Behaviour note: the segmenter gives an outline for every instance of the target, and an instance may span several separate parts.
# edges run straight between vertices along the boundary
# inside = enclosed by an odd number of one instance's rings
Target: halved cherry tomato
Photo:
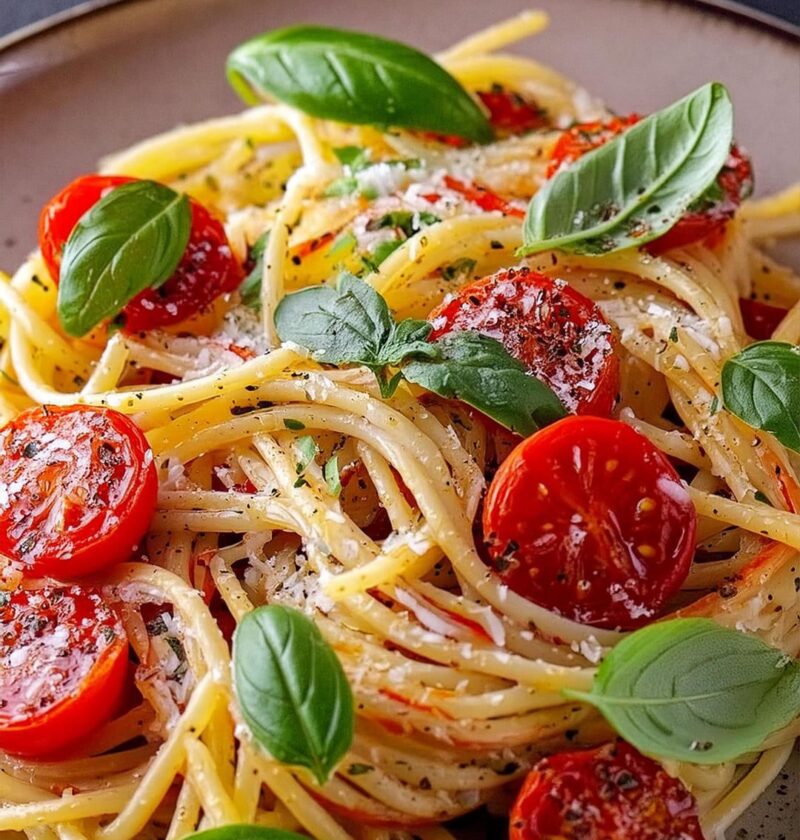
[[[761,301],[745,298],[741,298],[739,302],[745,329],[750,337],[758,341],[770,339],[775,330],[788,312],[785,308],[774,306]]]
[[[487,188],[477,184],[463,182],[449,175],[444,175],[443,180],[444,184],[451,190],[460,194],[465,198],[487,212],[498,211],[505,215],[524,219],[525,210],[516,206]],[[438,195],[434,200],[438,200]]]
[[[532,373],[547,383],[570,411],[580,414],[610,415],[619,391],[619,362],[615,353],[612,329],[594,302],[563,282],[523,268],[505,270],[463,286],[452,300],[446,301],[430,314],[429,320],[433,326],[432,339],[454,331],[472,330],[499,340],[510,354],[527,366]]]
[[[157,289],[147,289],[138,295],[123,308],[122,319],[124,329],[130,333],[178,323],[202,310],[221,294],[234,290],[243,280],[242,268],[233,256],[223,227],[200,203],[190,199],[192,222],[190,237],[182,259],[172,276]],[[78,221],[98,201],[112,189],[136,179],[123,176],[86,175],[73,181],[51,200],[42,211],[39,224],[39,245],[50,274],[56,283],[59,278],[61,258],[65,244]]]
[[[111,717],[122,699],[126,679],[128,642],[120,619],[95,590],[74,585],[33,590],[20,589],[0,594],[0,749],[27,756],[39,756],[54,753],[77,743]]]
[[[752,168],[750,160],[739,147],[733,144],[728,160],[717,178],[717,184],[722,194],[720,198],[707,206],[686,212],[680,220],[662,236],[646,245],[647,250],[654,255],[720,235],[742,200],[751,194],[753,183]],[[594,122],[575,125],[563,133],[555,145],[547,171],[549,177],[590,151],[601,146],[640,120],[640,115],[632,114],[625,117],[614,117],[606,122]]]
[[[678,590],[688,574],[695,548],[696,514],[686,490],[665,455],[640,434],[619,421],[594,417],[568,417],[534,434],[518,445],[498,470],[488,490],[483,515],[483,533],[495,571],[512,590],[538,604],[576,621],[605,628],[635,629],[655,617],[668,598]]]
[[[616,742],[591,750],[563,753],[548,757],[539,762],[527,777],[511,811],[509,840],[649,840],[703,840],[695,799],[678,778],[671,777],[657,762],[642,755],[625,742]]]
[[[0,430],[0,552],[24,564],[26,576],[50,575],[61,579],[82,576],[128,558],[143,537],[156,506],[157,478],[151,450],[141,430],[127,416],[109,409],[78,405],[66,407],[39,407],[25,411]]]

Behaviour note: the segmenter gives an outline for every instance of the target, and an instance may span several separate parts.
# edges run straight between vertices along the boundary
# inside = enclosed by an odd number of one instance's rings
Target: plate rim
[[[677,3],[681,6],[703,13],[717,12],[726,18],[739,21],[753,29],[762,31],[780,40],[800,45],[800,26],[773,15],[743,5],[733,0],[649,0],[668,6]],[[89,17],[114,11],[119,7],[136,3],[153,2],[153,0],[87,0],[74,7],[58,12],[20,28],[0,37],[0,59],[9,50],[65,27],[77,24]]]

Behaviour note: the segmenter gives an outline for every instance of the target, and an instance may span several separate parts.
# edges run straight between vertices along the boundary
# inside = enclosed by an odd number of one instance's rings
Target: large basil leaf
[[[186,248],[191,228],[191,211],[187,197],[155,182],[144,180],[122,184],[103,197],[82,216],[70,235],[63,252],[58,293],[58,314],[65,332],[75,336],[84,335],[103,320],[114,316],[137,294],[147,288],[158,286],[169,278],[175,270]]]
[[[800,451],[800,348],[785,342],[766,341],[753,344],[726,361],[723,367],[721,379],[723,401],[726,408],[752,427],[772,433],[782,444],[795,451]]]
[[[446,398],[456,398],[474,407],[506,427],[526,436],[566,415],[563,405],[549,387],[528,373],[524,365],[512,357],[499,342],[492,338],[472,332],[455,332],[442,337],[434,344],[440,352],[439,358],[429,360],[413,359],[405,364],[402,371],[406,379]]]
[[[321,285],[307,288],[284,297],[275,311],[275,326],[281,341],[291,341],[311,350],[319,361],[335,365],[351,363],[364,365],[377,370],[389,364],[398,364],[404,356],[414,353],[435,356],[436,350],[426,339],[432,328],[425,322],[411,319],[395,324],[385,300],[368,284],[347,273],[341,275],[336,287]]]
[[[243,716],[256,740],[277,760],[286,764],[308,768],[321,785],[325,783],[351,745],[354,729],[354,706],[350,686],[334,651],[323,639],[314,623],[297,610],[277,605],[268,605],[252,611],[240,623],[234,636],[233,659],[236,693]]]
[[[230,84],[246,103],[255,104],[266,93],[315,117],[357,124],[369,124],[426,130],[461,136],[477,142],[489,142],[492,138],[492,129],[483,111],[455,79],[428,56],[406,45],[368,34],[315,26],[294,26],[260,35],[238,46],[227,58],[227,73]]]
[[[186,840],[226,840],[308,840],[304,835],[300,835],[295,832],[252,824],[231,824],[186,835]]]
[[[726,90],[720,83],[709,83],[672,105],[647,117],[604,145],[588,153],[549,180],[530,202],[524,223],[522,255],[554,248],[588,254],[599,254],[641,245],[667,232],[693,203],[712,185],[728,157],[732,139],[732,106]]]
[[[703,764],[725,762],[758,748],[770,734],[788,724],[800,711],[800,663],[753,636],[726,629],[707,619],[677,619],[659,622],[631,634],[620,642],[601,664],[590,692],[564,691],[566,695],[595,705],[619,734],[645,754]]]

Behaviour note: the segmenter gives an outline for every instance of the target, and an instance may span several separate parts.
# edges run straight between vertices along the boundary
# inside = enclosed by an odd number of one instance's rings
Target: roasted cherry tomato
[[[775,330],[789,311],[785,308],[774,306],[761,301],[743,298],[739,302],[745,329],[750,337],[758,341],[770,339]]]
[[[51,754],[78,743],[113,715],[122,699],[128,662],[128,644],[120,618],[103,600],[97,591],[74,586],[0,592],[0,749],[27,756]]]
[[[513,204],[487,188],[477,184],[463,182],[449,175],[445,175],[443,181],[447,188],[460,194],[469,201],[487,212],[497,211],[505,215],[524,219],[525,210]],[[438,201],[438,196],[434,199]]]
[[[182,259],[172,276],[157,289],[146,289],[124,307],[121,320],[126,331],[133,332],[167,326],[187,319],[206,307],[221,294],[234,290],[243,279],[243,272],[232,253],[223,227],[202,205],[191,199],[192,226],[189,240]],[[39,227],[39,245],[50,275],[58,282],[62,252],[70,234],[81,217],[109,191],[134,179],[122,176],[87,175],[76,179],[51,200],[41,212]]]
[[[447,300],[430,314],[429,319],[433,326],[432,339],[451,332],[472,330],[499,340],[509,353],[527,366],[532,373],[547,383],[570,411],[580,414],[608,415],[613,408],[619,389],[619,363],[614,351],[614,337],[610,326],[594,303],[562,281],[523,268],[505,270],[463,286],[452,300]]]
[[[734,144],[728,160],[717,178],[720,196],[702,206],[686,212],[673,227],[657,239],[647,244],[647,250],[656,255],[719,235],[723,232],[726,222],[730,220],[743,199],[751,195],[753,184],[752,167],[749,158]],[[568,166],[584,154],[604,144],[640,120],[640,116],[633,114],[626,117],[613,117],[609,121],[578,124],[564,132],[555,145],[548,168],[548,176],[552,176],[564,166]]]
[[[633,629],[653,619],[686,578],[695,550],[696,512],[670,461],[647,439],[619,421],[595,417],[568,417],[538,432],[520,443],[500,466],[488,490],[483,513],[483,533],[493,567],[505,584],[523,597],[575,621],[605,628]]]
[[[157,477],[150,447],[140,429],[127,416],[109,409],[78,405],[66,407],[38,407],[24,412],[0,430],[0,552],[24,564],[26,576],[48,575],[61,579],[82,576],[129,557],[144,535],[156,506]]]
[[[527,777],[511,811],[509,840],[649,840],[703,840],[695,800],[679,779],[672,777],[657,763],[623,742],[616,742],[591,750],[563,753],[548,757],[539,762]]]

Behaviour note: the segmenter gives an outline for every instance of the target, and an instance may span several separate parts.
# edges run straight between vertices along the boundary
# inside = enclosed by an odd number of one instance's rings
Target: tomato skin
[[[487,212],[497,211],[504,215],[519,218],[525,218],[525,210],[516,206],[487,188],[476,184],[467,184],[447,174],[442,179],[447,188],[460,194],[465,198]],[[438,195],[433,200],[438,200]]]
[[[724,231],[725,225],[733,216],[741,201],[750,195],[753,185],[752,165],[748,156],[735,143],[731,148],[730,156],[717,178],[717,183],[723,197],[703,209],[687,211],[671,229],[645,246],[650,253],[657,256],[670,250],[720,236]],[[614,117],[607,121],[578,124],[565,131],[556,142],[547,171],[548,178],[575,161],[584,154],[603,145],[639,121],[641,117],[635,113],[625,117]]]
[[[771,339],[773,333],[788,312],[788,309],[768,304],[762,301],[742,298],[739,303],[745,328],[749,336],[758,341]]]
[[[207,307],[220,295],[235,290],[243,279],[243,270],[232,254],[223,226],[199,203],[190,198],[192,221],[190,236],[184,255],[172,276],[157,289],[146,289],[134,298],[123,308],[121,321],[126,332],[137,332],[171,325],[181,322]],[[124,176],[85,175],[73,181],[52,199],[41,212],[39,226],[39,246],[53,281],[58,282],[63,250],[72,231],[82,216],[113,188],[137,179]]]
[[[613,409],[619,390],[619,363],[612,329],[594,302],[563,282],[523,268],[505,270],[463,286],[454,298],[441,304],[428,317],[433,327],[432,340],[456,330],[473,330],[499,340],[508,352],[551,387],[568,410],[575,413],[608,416]]]
[[[578,622],[608,629],[632,630],[652,620],[687,577],[695,549],[696,512],[678,476],[665,455],[640,434],[619,421],[594,417],[567,417],[534,434],[519,444],[499,468],[487,492],[483,514],[483,534],[494,571],[512,590],[535,603]]]
[[[150,448],[143,433],[130,418],[110,409],[76,405],[67,407],[44,406],[26,410],[0,430],[0,551],[23,564],[25,577],[51,576],[61,579],[79,577],[128,558],[141,540],[156,508],[157,476]]]
[[[695,800],[679,779],[671,777],[657,762],[642,755],[627,743],[620,741],[594,749],[557,754],[541,760],[527,777],[511,811],[509,840],[649,840],[703,840]]]
[[[4,701],[0,710],[0,749],[16,754],[35,757],[53,754],[76,744],[109,719],[120,705],[126,684],[128,643],[120,619],[95,590],[74,585],[67,587],[51,586],[36,590],[19,589],[3,595],[0,605],[0,694]],[[20,651],[26,655],[19,661]]]

